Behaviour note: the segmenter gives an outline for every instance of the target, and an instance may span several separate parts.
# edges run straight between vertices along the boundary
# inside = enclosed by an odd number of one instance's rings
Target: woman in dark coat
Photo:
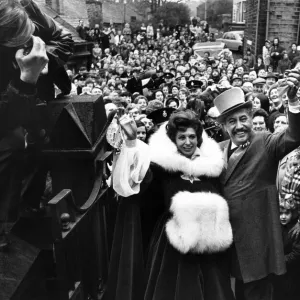
[[[282,53],[285,49],[281,46],[280,47],[280,42],[278,38],[274,38],[273,43],[273,44],[270,50],[271,64],[273,68],[273,70],[275,70],[277,69],[279,60],[282,59],[283,56]]]
[[[127,211],[127,219],[122,221],[122,228],[128,227],[137,239],[130,238],[130,243],[119,234],[117,243],[115,239],[114,247],[122,249],[121,253],[131,253],[126,257],[111,257],[111,261],[119,260],[118,270],[110,270],[110,275],[114,273],[115,283],[119,293],[109,300],[118,299],[142,299],[149,300],[168,299],[227,300],[234,299],[230,285],[230,278],[227,266],[226,251],[232,243],[232,232],[229,221],[227,202],[218,194],[218,178],[224,166],[222,154],[217,143],[207,137],[197,116],[190,110],[174,113],[171,117],[167,126],[163,124],[151,138],[148,146],[140,141],[136,141],[136,130],[133,122],[120,119],[124,133],[127,138],[119,156],[115,159],[112,179],[114,191],[125,197],[132,196],[122,200],[130,206],[133,198],[139,196],[139,205],[143,205],[142,212],[141,225],[137,224],[140,218],[136,209],[134,222],[129,216],[131,214]],[[128,291],[128,277],[138,279],[137,275],[132,270],[142,273],[141,256],[137,245],[141,245],[142,235],[150,236],[149,215],[156,224],[150,243],[144,237],[144,244],[149,245],[145,277],[145,289],[141,291],[141,286],[131,286],[131,295],[135,295],[138,288],[143,295],[141,298],[127,298],[122,290]],[[131,236],[123,229],[123,236]],[[142,234],[138,231],[142,228]],[[122,283],[122,277],[126,280]],[[117,277],[116,271],[120,273]]]

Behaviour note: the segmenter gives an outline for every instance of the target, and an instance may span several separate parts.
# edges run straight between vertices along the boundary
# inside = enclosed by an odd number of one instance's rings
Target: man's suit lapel
[[[227,169],[225,175],[224,183],[226,184],[226,183],[234,171],[245,154],[249,146],[244,148],[240,147],[234,152],[228,160],[227,165]],[[234,160],[233,158],[234,156]]]

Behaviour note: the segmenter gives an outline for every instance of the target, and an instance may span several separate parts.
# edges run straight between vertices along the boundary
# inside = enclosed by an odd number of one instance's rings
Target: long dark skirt
[[[182,254],[172,247],[168,241],[165,231],[165,224],[169,216],[166,214],[161,219],[154,233],[149,253],[146,275],[146,288],[144,300],[232,300],[234,298],[230,283],[229,264],[227,253],[214,254],[210,255],[198,254]]]
[[[143,249],[141,229],[140,210],[136,197],[131,197],[127,198],[120,198],[118,205],[118,210],[116,220],[111,252],[107,286],[104,299],[107,300],[142,300],[144,291],[144,279],[145,272],[143,254]]]

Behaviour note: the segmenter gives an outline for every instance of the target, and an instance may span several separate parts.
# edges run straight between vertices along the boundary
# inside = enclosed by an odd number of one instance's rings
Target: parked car
[[[212,42],[196,43],[193,47],[194,52],[201,60],[204,56],[204,53],[208,51],[209,52],[211,57],[219,56],[217,55],[223,50],[225,45],[223,42],[217,41],[216,42]]]
[[[222,38],[216,40],[222,42],[231,50],[238,51],[242,52],[243,48],[243,45],[244,31],[231,31],[223,34]]]

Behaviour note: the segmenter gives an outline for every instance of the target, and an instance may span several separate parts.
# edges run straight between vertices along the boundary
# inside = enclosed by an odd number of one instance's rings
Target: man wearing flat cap
[[[299,84],[300,74],[293,70],[288,76],[287,80],[289,101],[288,106],[289,127],[279,134],[272,134],[266,131],[254,133],[252,127],[252,101],[245,102],[244,94],[240,88],[233,88],[224,92],[217,97],[214,102],[220,114],[217,121],[222,123],[230,138],[230,139],[219,144],[223,151],[226,168],[221,176],[222,193],[228,202],[230,214],[230,221],[233,229],[234,245],[230,251],[231,259],[231,273],[236,279],[236,300],[272,300],[272,285],[270,279],[271,274],[281,275],[285,273],[286,269],[283,249],[281,229],[279,221],[278,196],[276,188],[276,178],[278,162],[287,154],[300,145],[300,104],[296,94]]]
[[[253,92],[262,93],[263,93],[265,87],[266,81],[266,80],[262,78],[258,78],[253,81]]]

